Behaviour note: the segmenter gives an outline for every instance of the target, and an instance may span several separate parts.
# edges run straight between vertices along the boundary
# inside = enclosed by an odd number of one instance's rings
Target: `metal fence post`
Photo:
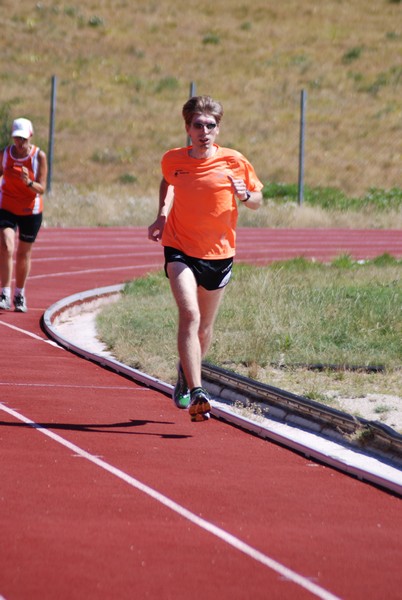
[[[50,111],[49,137],[48,148],[48,163],[47,186],[47,193],[51,193],[52,182],[53,164],[54,135],[55,110],[56,106],[56,87],[57,81],[56,76],[52,76]]]
[[[298,202],[300,206],[303,202],[304,198],[304,157],[305,148],[304,150],[305,140],[305,121],[306,99],[307,95],[305,90],[301,90],[300,113],[300,129],[299,152],[299,166],[298,189]]]

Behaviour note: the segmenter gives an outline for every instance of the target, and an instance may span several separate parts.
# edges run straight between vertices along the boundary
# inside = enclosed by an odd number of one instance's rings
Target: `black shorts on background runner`
[[[41,226],[43,217],[42,213],[31,215],[16,215],[4,209],[0,209],[0,229],[10,228],[16,231],[18,226],[19,234],[19,240],[24,242],[33,243],[35,240]]]

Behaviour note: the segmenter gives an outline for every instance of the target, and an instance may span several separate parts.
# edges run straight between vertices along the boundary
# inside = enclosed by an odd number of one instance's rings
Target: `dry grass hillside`
[[[300,90],[307,91],[306,185],[336,186],[351,194],[361,194],[370,186],[385,188],[401,186],[402,122],[402,3],[398,0],[248,0],[205,0],[102,0],[60,1],[0,0],[0,19],[2,38],[0,69],[1,90],[0,105],[3,129],[15,116],[28,116],[36,126],[36,141],[46,149],[48,142],[50,88],[52,75],[57,76],[56,138],[54,152],[54,183],[77,186],[126,184],[138,196],[158,189],[160,155],[170,147],[185,144],[180,108],[189,95],[190,82],[195,81],[197,93],[208,93],[223,101],[225,112],[220,143],[236,147],[252,160],[262,181],[297,182]]]

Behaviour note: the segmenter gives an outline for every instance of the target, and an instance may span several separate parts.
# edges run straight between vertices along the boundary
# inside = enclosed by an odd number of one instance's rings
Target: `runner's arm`
[[[244,200],[240,200],[241,204],[243,204],[248,208],[252,210],[256,210],[261,207],[262,203],[263,196],[261,191],[249,191],[246,193],[250,196],[249,198]],[[242,196],[247,198],[247,196],[246,195]]]
[[[22,178],[25,184],[26,185],[32,188],[32,190],[38,194],[44,194],[46,190],[47,180],[47,160],[45,152],[41,150],[38,156],[38,171],[36,179],[30,179],[28,170],[26,167],[22,167]]]
[[[255,210],[261,207],[262,203],[263,196],[261,191],[251,191],[247,190],[246,183],[243,179],[236,179],[230,176],[229,177],[230,181],[231,180],[234,193],[240,202],[250,209]]]
[[[153,241],[158,241],[161,239],[165,223],[172,204],[174,195],[173,193],[173,189],[164,178],[162,178],[159,191],[159,206],[157,218],[148,228],[148,238]]]

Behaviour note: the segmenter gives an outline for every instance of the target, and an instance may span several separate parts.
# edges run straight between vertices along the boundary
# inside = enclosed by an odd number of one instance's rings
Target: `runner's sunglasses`
[[[200,130],[206,128],[209,130],[213,130],[217,125],[217,123],[207,123],[195,122],[194,124],[193,122],[193,127]]]

